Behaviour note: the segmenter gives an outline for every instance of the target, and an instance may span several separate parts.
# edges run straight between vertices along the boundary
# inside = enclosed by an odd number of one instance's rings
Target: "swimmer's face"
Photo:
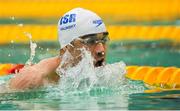
[[[103,66],[105,63],[106,49],[106,45],[109,39],[108,37],[108,33],[106,32],[107,33],[92,34],[82,37],[79,38],[83,40],[80,41],[83,41],[84,45],[91,53],[94,58],[94,66],[96,67]]]
[[[79,62],[77,61],[81,59],[81,52],[82,51],[78,50],[84,47],[91,52],[92,55],[94,59],[94,66],[96,67],[103,66],[105,64],[106,48],[106,44],[109,38],[108,37],[108,33],[101,33],[97,34],[92,34],[85,36],[78,38],[80,39],[75,39],[71,44],[73,45],[71,46],[66,46],[66,50],[69,49],[67,50],[71,53],[74,58],[75,56],[75,58],[74,62]]]

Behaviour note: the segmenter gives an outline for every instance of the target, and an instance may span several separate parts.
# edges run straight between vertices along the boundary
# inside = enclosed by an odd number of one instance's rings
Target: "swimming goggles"
[[[103,32],[105,33],[101,33],[103,34],[99,36],[98,34],[90,34],[80,37],[79,36],[79,40],[85,44],[90,45],[96,44],[99,43],[105,44],[109,41],[108,32]]]

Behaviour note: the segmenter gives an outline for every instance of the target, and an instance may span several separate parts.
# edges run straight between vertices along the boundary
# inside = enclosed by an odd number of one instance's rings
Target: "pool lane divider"
[[[6,75],[18,73],[20,69],[21,69],[25,66],[22,64],[13,64],[7,63],[9,64],[0,64],[0,76],[5,76]]]
[[[156,91],[157,92],[163,90],[180,90],[180,68],[176,67],[164,67],[158,66],[160,67],[146,66],[127,66],[126,69],[127,69],[126,78],[128,78],[132,80],[136,80],[143,81],[145,85],[151,89],[153,90],[146,90],[146,92],[152,92]],[[24,67],[24,65],[22,64],[0,64],[0,76],[3,76],[11,74],[18,72],[19,72],[20,69]]]
[[[163,20],[167,21],[169,20],[173,20],[179,17],[180,13],[180,7],[179,9],[180,0],[102,0],[92,0],[80,0],[76,1],[72,0],[65,1],[67,0],[1,0],[0,3],[0,17],[3,18],[8,18],[12,16],[14,16],[20,18],[35,18],[39,19],[44,18],[58,18],[68,11],[75,7],[79,7],[80,6],[87,9],[91,10],[95,12],[99,15],[104,18],[113,19],[120,21],[127,21],[131,20],[140,21]]]
[[[144,82],[146,86],[150,87],[153,86],[154,88],[167,89],[179,89],[180,87],[180,68],[174,67],[164,67],[158,66],[160,67],[144,66],[128,66],[127,68],[127,72],[126,77],[133,80],[139,80]]]
[[[178,26],[169,25],[167,26],[148,26],[130,25],[110,25],[106,27],[109,33],[110,41],[129,40],[141,40],[145,41],[158,40],[171,40],[174,42],[180,43],[180,36],[179,38],[180,32],[180,27]],[[27,33],[32,35],[32,41],[37,42],[44,42],[48,41],[48,42],[52,41],[52,42],[56,41],[57,43],[57,25],[42,25],[32,24],[30,25],[25,25],[21,26],[17,25],[0,25],[0,44],[19,43],[29,43],[29,38],[27,37]]]

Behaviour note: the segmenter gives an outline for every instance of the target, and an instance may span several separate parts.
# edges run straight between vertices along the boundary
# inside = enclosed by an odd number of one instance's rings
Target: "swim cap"
[[[104,32],[106,32],[106,28],[105,25],[99,16],[93,12],[82,8],[75,8],[64,14],[63,17],[61,17],[58,23],[58,36],[61,47],[62,48],[67,45],[75,39],[81,36],[87,35],[90,34],[94,34]]]

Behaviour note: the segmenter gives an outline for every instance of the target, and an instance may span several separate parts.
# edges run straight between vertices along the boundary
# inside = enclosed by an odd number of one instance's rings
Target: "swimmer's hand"
[[[15,77],[10,80],[9,83],[9,87],[12,89],[30,89],[35,88],[46,85],[46,84],[54,82],[58,82],[57,81],[59,78],[55,73],[56,68],[59,66],[59,61],[60,63],[59,57],[53,57],[55,58],[51,58],[43,60],[37,64],[36,64],[32,66],[27,66],[22,69],[21,69],[19,73],[15,75]],[[56,75],[55,77],[52,75]]]

